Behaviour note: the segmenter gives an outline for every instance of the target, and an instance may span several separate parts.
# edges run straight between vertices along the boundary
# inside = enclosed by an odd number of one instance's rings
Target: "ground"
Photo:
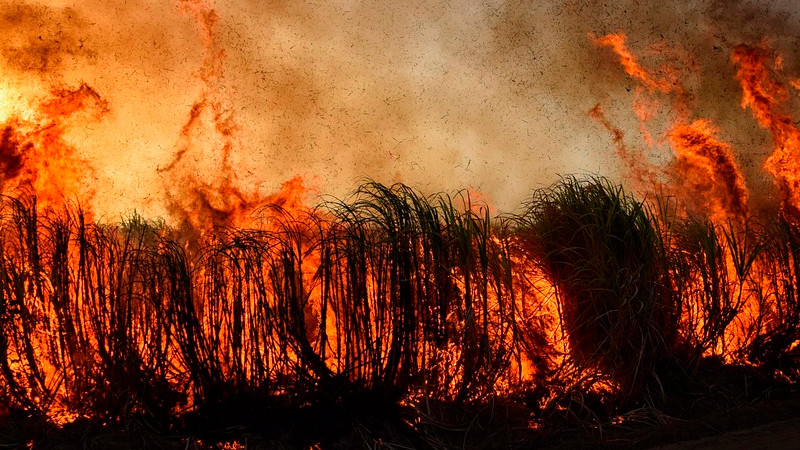
[[[794,418],[756,427],[715,435],[699,439],[658,446],[654,449],[663,450],[751,450],[760,449],[789,450],[800,449],[800,417]]]
[[[141,449],[304,448],[387,448],[455,449],[460,448],[515,448],[572,449],[576,448],[680,450],[697,449],[800,449],[800,393],[788,392],[775,399],[763,400],[730,408],[704,411],[689,419],[673,417],[657,410],[643,408],[628,415],[626,421],[597,428],[580,428],[566,426],[546,436],[519,428],[516,415],[519,411],[500,404],[476,412],[468,410],[465,416],[475,413],[472,422],[449,428],[428,427],[417,433],[406,424],[383,418],[376,420],[357,418],[349,426],[339,422],[337,433],[323,432],[323,441],[308,440],[311,430],[319,426],[317,417],[299,426],[279,432],[273,427],[267,435],[261,435],[246,427],[226,427],[211,434],[202,432],[161,435],[139,422],[128,423],[123,430],[80,422],[59,430],[24,421],[8,422],[0,425],[0,448],[20,447],[70,449]],[[458,413],[452,411],[435,416],[443,420]]]

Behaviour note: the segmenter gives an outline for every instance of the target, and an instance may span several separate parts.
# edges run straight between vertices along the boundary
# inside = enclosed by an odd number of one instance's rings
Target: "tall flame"
[[[627,47],[625,34],[611,34],[601,37],[589,36],[596,45],[609,48],[615,53],[628,76],[639,82],[647,93],[668,95],[673,110],[672,123],[662,136],[668,140],[673,153],[673,159],[667,167],[659,167],[648,162],[639,154],[628,151],[624,143],[624,133],[609,122],[599,104],[589,114],[611,132],[618,153],[627,164],[633,177],[639,184],[646,180],[651,183],[651,188],[665,189],[670,194],[679,198],[680,203],[697,213],[707,213],[717,219],[746,217],[748,213],[747,203],[748,191],[731,146],[719,140],[714,124],[708,119],[689,120],[689,109],[686,91],[681,82],[678,68],[667,66],[659,67],[657,76],[640,65],[636,57]],[[645,96],[643,91],[637,87],[634,109],[640,120],[640,127],[645,143],[654,146],[646,123],[653,118],[653,111],[660,104],[658,98]],[[671,181],[663,186],[657,180],[664,177]]]
[[[774,177],[782,198],[783,206],[796,212],[800,212],[800,131],[795,125],[791,116],[783,111],[783,106],[788,97],[787,88],[774,78],[768,67],[770,58],[766,50],[758,47],[740,45],[735,48],[732,59],[737,68],[736,78],[742,88],[742,108],[749,109],[760,125],[771,132],[775,149],[767,159],[764,166]],[[777,60],[773,60],[776,70],[780,65]]]
[[[233,157],[241,151],[237,136],[240,130],[233,112],[234,108],[220,91],[220,85],[224,79],[226,53],[219,45],[217,37],[217,26],[219,18],[212,1],[194,0],[176,0],[181,11],[195,21],[204,52],[201,66],[197,73],[202,89],[190,110],[188,119],[182,128],[174,157],[168,165],[159,169],[167,186],[167,198],[170,211],[179,221],[185,230],[200,234],[220,226],[244,226],[251,218],[251,214],[259,207],[269,203],[298,206],[306,194],[302,180],[295,178],[284,183],[279,192],[266,196],[260,194],[258,189],[262,183],[255,175],[242,176],[235,168]],[[214,173],[209,173],[193,162],[198,158],[205,159],[215,168]]]
[[[747,205],[748,193],[743,176],[737,166],[732,147],[716,138],[717,131],[710,121],[701,119],[688,124],[678,123],[671,128],[668,136],[677,157],[670,168],[676,181],[680,182],[682,188],[699,195],[683,198],[684,201],[694,203],[694,211],[710,210],[718,217],[746,217],[748,210]]]
[[[65,134],[69,128],[99,120],[108,112],[108,105],[97,92],[85,83],[74,89],[56,89],[46,98],[20,115],[13,113],[2,123],[2,136],[0,140],[0,187],[6,192],[21,189],[31,189],[37,194],[40,206],[56,206],[64,202],[78,200],[84,202],[91,200],[93,193],[91,180],[93,168],[65,138]]]

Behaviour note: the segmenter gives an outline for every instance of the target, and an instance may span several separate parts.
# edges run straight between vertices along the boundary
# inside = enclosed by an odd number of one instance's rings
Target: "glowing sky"
[[[609,132],[587,114],[601,102],[610,120],[625,131],[629,146],[644,146],[631,108],[634,86],[610,53],[591,44],[588,33],[626,32],[630,47],[645,64],[657,64],[665,53],[697,67],[685,81],[696,115],[718,123],[721,139],[732,145],[752,187],[767,186],[770,181],[757,168],[770,148],[769,135],[739,106],[740,92],[729,56],[734,45],[766,41],[784,55],[786,72],[800,76],[800,17],[793,1],[756,3],[731,1],[653,2],[405,1],[205,1],[220,17],[214,28],[212,49],[224,51],[224,68],[215,94],[237,126],[232,161],[237,172],[267,194],[297,174],[325,194],[344,195],[366,177],[387,183],[401,181],[430,192],[471,187],[481,191],[499,210],[512,210],[535,188],[554,182],[559,174],[594,173],[619,177],[620,166]],[[67,136],[95,168],[97,202],[109,216],[134,208],[163,215],[162,199],[171,174],[157,171],[172,161],[192,104],[208,89],[199,76],[206,52],[198,24],[169,0],[84,1],[0,2],[2,89],[30,99],[52,88],[88,83],[109,103],[110,113],[100,122],[71,130]],[[192,150],[188,167],[199,178],[213,173],[220,161],[212,146]],[[655,148],[653,158],[669,157]]]

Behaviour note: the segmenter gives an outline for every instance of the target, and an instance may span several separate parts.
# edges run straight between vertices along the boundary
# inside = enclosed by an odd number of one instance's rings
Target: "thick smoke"
[[[608,49],[598,48],[588,37],[620,32],[627,34],[629,48],[648,69],[668,62],[693,68],[682,74],[690,120],[707,119],[716,124],[720,140],[730,145],[750,187],[751,201],[763,201],[775,193],[771,179],[761,168],[772,147],[771,136],[740,106],[741,94],[730,55],[737,44],[765,44],[783,56],[785,74],[800,77],[800,18],[792,1],[759,4],[733,1],[654,2],[442,2],[433,1],[387,2],[216,1],[197,2],[215,11],[213,47],[224,52],[224,72],[215,83],[214,101],[236,122],[236,149],[225,159],[240,180],[259,180],[250,187],[266,195],[296,175],[315,179],[321,191],[342,196],[366,175],[382,182],[402,181],[432,191],[472,187],[484,193],[500,210],[513,209],[534,189],[553,182],[559,174],[590,172],[622,179],[624,163],[617,157],[618,141],[588,112],[601,103],[605,124],[624,132],[623,143],[628,149],[645,149],[651,162],[670,158],[666,133],[671,108],[658,112],[644,131],[632,109],[636,86]],[[135,208],[163,215],[171,173],[167,170],[186,141],[180,137],[196,102],[209,92],[204,71],[208,44],[198,32],[197,20],[172,1],[131,0],[103,2],[4,3],[0,18],[8,35],[1,46],[3,80],[0,87],[26,97],[86,83],[108,102],[110,112],[101,123],[70,131],[66,136],[97,170],[96,202],[109,216]],[[185,153],[198,180],[216,172],[222,157],[210,150]]]

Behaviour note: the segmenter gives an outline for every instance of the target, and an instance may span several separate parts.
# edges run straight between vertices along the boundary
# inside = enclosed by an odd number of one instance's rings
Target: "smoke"
[[[0,22],[9,35],[0,46],[1,88],[29,98],[87,83],[107,102],[110,112],[98,123],[67,131],[65,137],[96,170],[95,207],[111,216],[136,208],[154,214],[168,215],[169,188],[185,182],[188,170],[197,181],[217,176],[223,161],[245,190],[268,195],[295,175],[314,180],[320,191],[342,196],[366,176],[381,182],[403,181],[430,192],[468,187],[482,191],[500,211],[514,209],[534,188],[552,183],[560,174],[591,172],[621,179],[625,165],[616,154],[619,145],[647,150],[651,162],[669,159],[667,128],[671,107],[656,112],[646,131],[639,128],[639,119],[632,111],[636,86],[609,50],[596,47],[588,36],[626,32],[629,47],[647,69],[665,63],[694,68],[681,73],[689,120],[708,119],[716,125],[719,140],[730,146],[750,188],[752,202],[774,195],[774,186],[761,168],[772,147],[770,135],[740,106],[741,92],[730,56],[736,45],[765,43],[783,56],[785,73],[800,76],[800,17],[792,1],[757,4],[724,1],[668,2],[457,2],[415,1],[392,4],[361,1],[322,2],[268,1],[182,2],[130,0],[105,2],[9,2],[0,4]],[[184,131],[194,107],[205,97],[235,125],[230,154],[224,157],[214,150],[227,147],[213,132],[193,139],[209,148],[188,150]],[[223,54],[210,94],[207,68],[210,47]],[[202,33],[195,13],[214,11],[213,35]],[[605,125],[591,118],[588,112],[601,103]],[[168,170],[182,150],[180,177]],[[606,126],[623,131],[622,142],[613,140]]]
[[[91,63],[96,55],[93,50],[85,46],[85,39],[80,30],[88,28],[92,25],[81,19],[77,13],[69,8],[52,9],[41,5],[16,3],[5,7],[0,12],[0,24],[4,32],[4,43],[0,52],[6,65],[13,70],[24,73],[32,73],[46,78],[57,77],[66,66],[82,61]]]

